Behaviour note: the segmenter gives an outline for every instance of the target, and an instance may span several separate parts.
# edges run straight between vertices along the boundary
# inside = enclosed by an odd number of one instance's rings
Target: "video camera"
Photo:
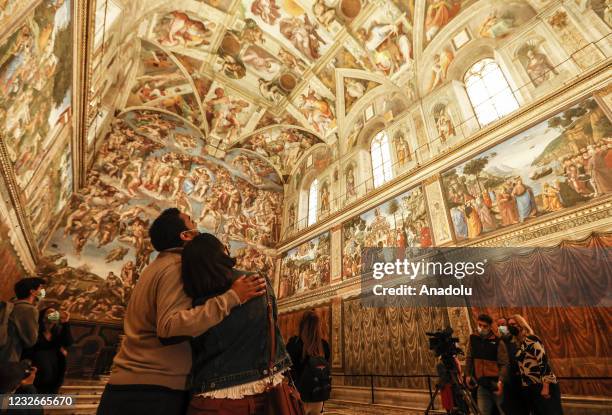
[[[424,415],[428,415],[433,408],[437,393],[450,386],[453,399],[443,405],[448,414],[463,415],[471,414],[476,415],[481,415],[476,403],[471,397],[471,393],[460,378],[460,368],[458,363],[456,357],[464,354],[463,350],[456,345],[460,340],[456,337],[452,337],[453,330],[450,326],[445,329],[435,332],[425,332],[429,339],[429,349],[432,350],[436,357],[440,357],[440,361],[436,366],[439,376],[439,382],[436,387],[436,391],[431,398]]]
[[[435,355],[444,358],[450,358],[464,354],[463,350],[456,345],[460,340],[456,337],[452,337],[453,331],[452,327],[447,327],[446,329],[435,332],[426,332],[426,334],[429,338],[429,349],[433,351]]]

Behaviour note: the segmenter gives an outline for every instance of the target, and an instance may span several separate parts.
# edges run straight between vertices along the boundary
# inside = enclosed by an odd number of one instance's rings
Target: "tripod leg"
[[[430,401],[427,408],[425,412],[425,415],[429,415],[430,410],[432,410],[434,406],[435,399],[438,393],[441,389],[441,385],[436,385],[436,388],[434,393],[430,399]]]
[[[462,388],[462,394],[463,400],[471,414],[476,415],[481,415],[481,413],[475,401],[474,401],[470,392],[467,388]]]

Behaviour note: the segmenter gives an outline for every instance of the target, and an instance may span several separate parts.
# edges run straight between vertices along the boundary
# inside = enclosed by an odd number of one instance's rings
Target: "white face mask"
[[[48,318],[49,322],[55,323],[59,321],[61,317],[60,312],[58,311],[53,311],[47,315],[47,320]]]
[[[486,329],[478,328],[478,331],[479,335],[483,337],[487,337],[489,335],[490,331],[490,329]]]
[[[39,299],[37,300],[41,300],[46,297],[46,292],[44,288],[41,288],[39,292],[38,292],[36,296]]]
[[[504,336],[509,335],[509,331],[507,326],[503,325],[501,325],[500,327],[499,325],[499,330],[500,334]]]

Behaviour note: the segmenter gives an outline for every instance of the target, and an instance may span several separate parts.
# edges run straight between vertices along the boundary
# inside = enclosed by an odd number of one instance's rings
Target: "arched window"
[[[388,137],[386,131],[380,131],[374,138],[371,143],[371,148],[370,150],[372,162],[372,168],[374,187],[378,187],[393,178],[392,167]]]
[[[310,186],[308,200],[308,210],[307,225],[310,226],[316,223],[317,219],[318,190],[319,184],[318,179],[315,179]]]
[[[469,98],[474,109],[478,120],[482,127],[502,117],[519,108],[519,104],[498,64],[492,58],[486,58],[475,63],[466,73],[464,77],[464,81]]]

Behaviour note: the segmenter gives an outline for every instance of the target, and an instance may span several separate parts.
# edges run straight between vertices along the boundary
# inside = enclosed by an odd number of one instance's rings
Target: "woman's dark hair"
[[[197,236],[192,240],[186,244],[182,252],[182,279],[185,293],[191,298],[196,299],[208,296],[220,294],[228,289],[231,285],[232,269],[236,264],[236,260],[229,256],[223,243],[213,235],[208,233],[204,233]]]
[[[300,322],[299,332],[300,332],[299,336],[303,343],[303,347],[302,351],[303,357],[310,356],[323,356],[324,354],[322,339],[322,334],[320,318],[314,310],[308,310],[303,316]]]
[[[163,211],[154,221],[149,230],[149,236],[154,249],[159,252],[169,249],[183,246],[183,242],[180,237],[180,234],[188,229],[184,221],[180,216],[181,212],[176,208],[170,208]]]

